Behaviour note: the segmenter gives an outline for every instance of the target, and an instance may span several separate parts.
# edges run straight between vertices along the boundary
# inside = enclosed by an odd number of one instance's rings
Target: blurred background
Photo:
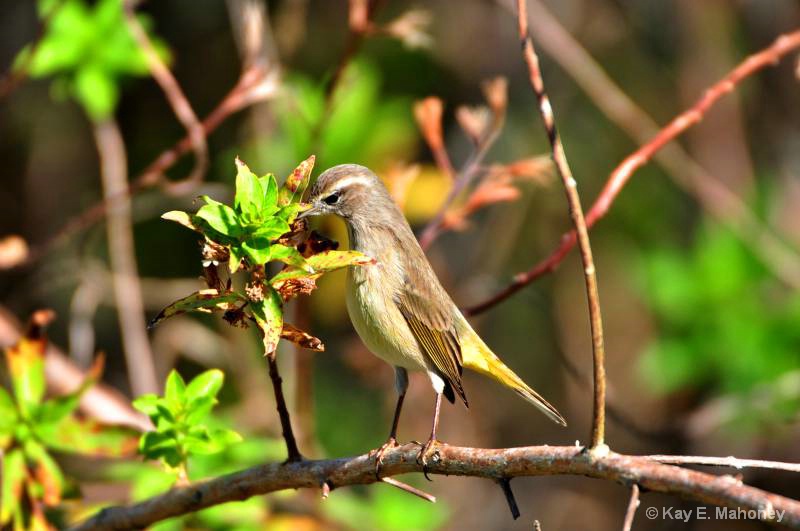
[[[223,0],[144,2],[136,11],[154,52],[168,66],[199,119],[209,117],[206,165],[201,144],[184,141],[178,159],[168,151],[186,135],[143,55],[117,0],[5,1],[0,4],[0,176],[1,343],[12,344],[31,311],[50,307],[58,315],[50,330],[49,384],[58,390],[102,350],[107,356],[102,396],[92,396],[106,421],[137,423],[125,404],[143,392],[159,391],[173,367],[188,378],[214,366],[227,373],[216,420],[242,433],[246,441],[196,464],[192,479],[285,457],[272,392],[257,333],[233,328],[216,316],[180,316],[147,333],[144,326],[163,306],[202,287],[200,248],[195,234],[158,218],[165,210],[194,210],[200,193],[231,202],[237,154],[258,174],[273,172],[281,180],[310,153],[318,156],[314,175],[336,163],[353,162],[369,166],[385,179],[419,234],[440,209],[454,181],[434,153],[441,102],[441,137],[456,174],[471,163],[478,179],[449,209],[442,229],[426,253],[455,302],[466,309],[486,300],[551,252],[571,225],[561,186],[547,162],[548,147],[519,49],[513,2],[384,1],[364,7],[361,2],[289,0],[250,4]],[[605,322],[609,389],[608,443],[619,453],[693,454],[800,461],[800,113],[797,56],[793,54],[746,80],[658,158],[636,173],[591,234]],[[616,165],[738,63],[800,25],[800,7],[792,0],[725,1],[531,0],[530,22],[557,121],[587,210]],[[471,407],[444,405],[439,439],[456,445],[494,447],[586,444],[591,421],[591,344],[580,259],[575,251],[554,271],[470,320],[493,350],[565,415],[570,427],[561,429],[511,393],[470,373],[464,379]],[[502,491],[489,480],[435,477],[433,483],[404,478],[438,496],[435,506],[385,485],[337,490],[323,503],[316,491],[282,492],[164,523],[163,528],[266,529],[531,529],[536,518],[545,529],[619,529],[630,492],[624,486],[578,477],[523,478],[513,484],[523,517],[512,522]],[[392,369],[367,351],[352,329],[344,306],[344,271],[325,276],[312,296],[291,302],[286,318],[324,340],[326,352],[299,351],[284,341],[278,356],[302,453],[315,458],[355,455],[380,445],[387,435],[395,400]],[[146,496],[165,488],[163,476],[135,459],[91,460],[58,457],[83,494],[67,511]],[[413,375],[399,431],[400,441],[427,438],[434,398],[425,376]],[[798,499],[800,482],[786,471],[725,470],[758,487]],[[648,521],[640,509],[636,529],[757,529],[757,522]],[[645,493],[642,506],[694,508],[677,498]],[[347,245],[342,222],[323,218],[316,229]],[[112,198],[110,210],[96,207],[104,196]]]

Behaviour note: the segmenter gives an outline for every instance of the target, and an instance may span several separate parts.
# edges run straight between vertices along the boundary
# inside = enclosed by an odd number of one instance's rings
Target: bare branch
[[[202,181],[208,166],[208,150],[204,129],[177,81],[157,53],[150,39],[135,14],[135,5],[138,0],[124,0],[123,5],[127,25],[145,56],[152,76],[160,86],[175,114],[186,130],[195,156],[195,162],[194,167],[188,177],[181,182],[171,182],[170,187],[176,191],[188,191]]]
[[[601,309],[595,269],[586,221],[584,217],[576,182],[571,172],[561,140],[556,128],[553,110],[545,90],[538,60],[532,40],[528,33],[526,0],[517,0],[519,36],[523,46],[523,54],[529,72],[530,82],[537,97],[540,112],[552,149],[552,157],[565,188],[570,213],[576,232],[584,268],[584,277],[588,301],[592,336],[594,379],[594,395],[591,445],[593,449],[604,445],[605,423],[605,403],[606,383],[604,361],[605,355]]]
[[[381,477],[379,481],[394,486],[404,491],[419,497],[432,503],[436,503],[436,497],[417,488],[395,479],[390,477]]]
[[[623,525],[622,531],[631,531],[632,526],[635,513],[640,504],[639,496],[640,492],[638,485],[634,483],[631,488],[631,495]]]
[[[586,215],[587,226],[591,227],[606,214],[611,205],[635,171],[647,163],[666,145],[699,121],[718,100],[736,88],[744,79],[769,66],[774,66],[786,55],[800,48],[800,30],[779,36],[772,45],[759,52],[748,57],[718,82],[707,90],[693,106],[679,115],[615,168],[601,193]],[[476,315],[500,303],[538,278],[555,270],[578,241],[574,230],[562,235],[561,244],[547,257],[525,272],[517,274],[509,285],[488,299],[465,310],[466,315]],[[780,277],[791,286],[800,287],[800,275],[789,271],[792,260],[785,260],[785,253],[778,251],[782,246],[774,243],[774,238],[761,241],[769,245],[770,257],[780,254],[779,263],[771,259],[772,264],[781,264]],[[728,190],[729,205],[741,204],[741,200]],[[738,210],[739,219],[746,219],[747,215]],[[757,220],[750,219],[749,225],[758,225]],[[756,236],[748,236],[748,242]]]
[[[439,445],[436,449],[441,459],[428,464],[429,473],[498,479],[528,476],[577,475],[608,480],[627,485],[634,483],[647,490],[671,494],[698,502],[733,508],[739,507],[759,511],[758,516],[775,524],[780,515],[780,524],[800,530],[800,502],[745,485],[731,476],[718,476],[658,463],[644,457],[620,455],[612,452],[604,457],[596,458],[589,452],[575,446],[563,447],[540,446],[505,449],[481,449]],[[307,488],[317,489],[326,482],[332,488],[378,482],[374,472],[374,459],[365,454],[357,457],[328,460],[303,461],[284,464],[270,463],[173,490],[137,504],[106,509],[73,529],[78,530],[104,530],[142,528],[167,518],[181,515],[219,504],[286,489]],[[417,463],[418,445],[409,444],[386,451],[382,473],[391,476],[422,471],[422,465]]]
[[[116,123],[112,119],[94,124],[94,134],[100,159],[104,198],[110,203],[107,221],[107,235],[112,276],[112,285],[115,297],[130,385],[134,396],[158,392],[158,384],[155,372],[152,353],[147,335],[141,289],[136,261],[131,214],[131,202],[128,194],[127,161],[123,139]]]
[[[286,462],[295,462],[302,461],[303,458],[297,446],[296,440],[292,429],[290,416],[288,410],[282,388],[282,381],[278,369],[276,351],[265,354],[269,365],[269,374],[272,381],[276,404],[282,430],[282,434],[286,443],[288,456]]]

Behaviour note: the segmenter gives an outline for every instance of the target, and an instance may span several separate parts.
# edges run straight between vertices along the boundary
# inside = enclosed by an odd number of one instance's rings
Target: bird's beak
[[[297,215],[295,219],[303,219],[309,217],[321,214],[319,207],[313,204],[309,203],[305,203],[304,206],[305,210],[301,212]]]

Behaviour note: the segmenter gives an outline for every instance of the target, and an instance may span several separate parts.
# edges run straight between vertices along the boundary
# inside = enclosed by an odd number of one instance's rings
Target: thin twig
[[[94,124],[94,135],[100,159],[104,198],[110,202],[107,223],[107,236],[112,277],[112,285],[115,297],[130,385],[134,396],[158,392],[158,383],[155,372],[152,353],[146,331],[146,323],[136,260],[131,215],[131,203],[127,191],[127,164],[124,141],[116,123],[112,119]]]
[[[606,389],[604,359],[605,357],[601,309],[595,269],[590,242],[577,188],[577,183],[572,175],[560,137],[557,131],[552,108],[545,90],[538,60],[531,37],[528,33],[527,21],[526,0],[517,0],[519,36],[522,42],[524,58],[529,72],[530,82],[537,97],[540,112],[552,149],[552,156],[557,170],[564,184],[571,217],[577,234],[583,264],[592,335],[593,359],[594,393],[591,447],[598,448],[604,444],[605,419],[605,395]]]
[[[436,503],[436,497],[422,490],[391,477],[381,477],[380,481],[400,489],[432,503]]]
[[[208,149],[206,141],[205,131],[179,84],[157,53],[149,37],[136,16],[135,9],[136,0],[125,0],[123,4],[127,25],[145,56],[151,74],[163,91],[174,113],[186,130],[195,158],[194,167],[187,178],[182,181],[169,183],[170,188],[177,193],[190,190],[202,181],[208,166]]]
[[[619,164],[611,174],[604,188],[586,216],[587,227],[591,227],[606,214],[611,205],[634,172],[650,161],[659,150],[699,121],[719,99],[730,92],[744,79],[764,68],[775,65],[781,58],[800,47],[800,30],[779,36],[773,44],[761,51],[748,57],[718,82],[708,89],[704,94],[693,106],[676,117],[645,144]],[[562,235],[561,244],[546,258],[527,271],[517,274],[510,284],[488,299],[465,310],[466,315],[475,315],[487,310],[505,300],[538,278],[555,270],[578,241],[574,230]],[[781,273],[780,278],[794,286],[800,286],[800,278],[787,270]],[[791,260],[784,265],[791,265]]]
[[[631,488],[631,494],[624,521],[622,531],[631,531],[635,513],[640,504],[639,496],[640,492],[638,485],[634,483]]]
[[[504,101],[502,105],[492,105],[492,122],[485,134],[454,178],[454,183],[445,200],[435,215],[424,228],[419,238],[419,243],[424,250],[429,248],[442,231],[443,222],[450,207],[463,190],[469,187],[478,175],[485,157],[501,133],[505,120],[506,105]],[[505,79],[499,78],[502,85],[503,100],[505,98]],[[488,84],[483,87],[488,97],[492,88]],[[495,80],[488,83],[499,82]]]
[[[693,465],[716,466],[728,467],[737,469],[750,468],[779,470],[800,473],[800,463],[793,463],[753,459],[740,459],[732,456],[724,457],[688,456],[656,455],[649,455],[644,457],[663,464],[682,465]]]
[[[539,446],[508,449],[481,449],[440,445],[438,449],[441,460],[428,464],[428,473],[489,478],[534,476],[575,475],[608,480],[627,485],[635,483],[647,490],[670,494],[706,504],[757,511],[758,517],[766,521],[792,527],[800,530],[800,502],[745,485],[731,476],[719,476],[658,463],[643,457],[622,455],[610,452],[606,456],[597,458],[578,447]],[[136,504],[105,509],[90,519],[76,526],[75,530],[102,530],[144,528],[164,519],[185,514],[219,504],[286,489],[307,488],[318,489],[323,481],[329,481],[338,488],[354,485],[375,483],[374,458],[365,454],[355,457],[327,460],[306,460],[289,464],[271,463],[179,488]],[[403,446],[389,449],[385,455],[382,473],[388,476],[422,472],[422,465],[417,463],[418,445],[408,444]]]
[[[291,424],[291,420],[285,400],[282,388],[282,381],[278,369],[276,355],[274,351],[266,355],[269,366],[269,374],[272,381],[277,410],[279,415],[282,430],[282,434],[287,446],[287,463],[302,461],[303,457],[298,448]]]

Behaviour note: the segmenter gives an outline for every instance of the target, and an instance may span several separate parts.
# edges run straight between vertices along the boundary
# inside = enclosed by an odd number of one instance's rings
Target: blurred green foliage
[[[107,118],[113,113],[119,98],[119,81],[126,76],[146,76],[149,70],[146,58],[133,38],[127,25],[122,8],[122,0],[99,0],[92,4],[82,0],[39,0],[39,12],[42,19],[50,17],[47,29],[28,65],[30,77],[37,78],[55,76],[54,91],[59,96],[68,95],[74,97],[83,107],[92,120],[98,121]],[[168,58],[167,48],[163,42],[151,36],[151,40],[158,54],[164,59]],[[152,25],[147,17],[138,15],[138,19],[146,31]],[[17,59],[17,65],[22,64],[22,59],[31,53],[31,48],[25,48]]]
[[[139,397],[133,403],[134,407],[148,415],[155,426],[155,430],[143,434],[139,443],[139,451],[147,459],[160,460],[171,469],[177,470],[179,478],[188,479],[188,459],[196,455],[215,454],[227,447],[242,440],[241,436],[234,431],[226,428],[209,429],[204,421],[218,402],[217,397],[224,380],[224,375],[221,370],[213,369],[203,372],[187,384],[176,370],[171,371],[167,379],[164,396],[160,397],[154,394],[146,394]]]
[[[248,158],[254,159],[265,158],[264,163],[276,168],[291,168],[294,162],[312,152],[317,154],[318,165],[325,168],[335,165],[355,161],[371,167],[383,167],[390,161],[406,157],[416,146],[418,135],[412,118],[410,98],[387,96],[383,90],[380,72],[366,60],[358,60],[348,65],[329,102],[326,102],[325,84],[296,72],[287,74],[282,93],[275,101],[273,108],[278,126],[261,138],[246,151]]]
[[[76,413],[81,396],[99,377],[102,367],[101,357],[81,385],[72,393],[45,399],[46,385],[44,367],[46,342],[39,328],[36,332],[20,339],[17,344],[5,350],[5,360],[11,380],[13,394],[0,387],[0,452],[2,456],[2,480],[0,510],[0,526],[11,526],[15,529],[46,529],[48,525],[45,514],[45,508],[58,506],[67,488],[67,482],[51,451],[110,456],[123,454],[130,446],[132,434],[129,430],[99,426],[96,422],[79,418]]]
[[[800,366],[800,296],[793,291],[777,289],[769,273],[747,247],[727,230],[707,221],[699,229],[692,247],[687,251],[674,248],[656,248],[643,260],[642,291],[658,320],[660,333],[641,359],[641,369],[652,389],[662,393],[691,389],[706,393],[744,393],[753,390],[757,385],[775,381],[779,376]]]

